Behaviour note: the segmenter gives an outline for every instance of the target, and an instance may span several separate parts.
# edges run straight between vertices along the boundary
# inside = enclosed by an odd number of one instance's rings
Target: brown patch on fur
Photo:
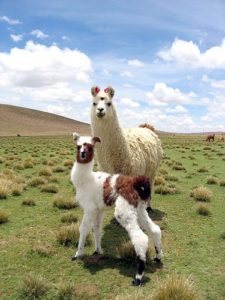
[[[146,128],[152,130],[154,133],[155,131],[155,129],[153,125],[146,123],[139,125],[140,128]]]
[[[147,177],[143,176],[138,176],[134,177],[130,176],[121,175],[117,178],[116,185],[116,192],[122,196],[124,198],[132,205],[136,207],[137,207],[140,200],[146,200],[149,198],[150,194],[150,187],[149,180]],[[140,190],[140,189],[144,187],[144,191]]]
[[[107,177],[103,185],[103,200],[106,205],[107,206],[111,206],[115,203],[116,199],[116,195],[112,195],[113,189],[110,184],[110,182],[111,176],[108,177]]]
[[[81,157],[80,150],[81,146],[77,146],[77,162],[83,164],[88,163],[93,160],[94,154],[94,146],[91,144],[87,143],[83,145],[84,147],[85,154],[85,158],[82,159]]]

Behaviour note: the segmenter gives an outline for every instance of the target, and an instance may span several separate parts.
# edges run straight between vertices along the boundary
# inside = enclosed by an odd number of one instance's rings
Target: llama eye
[[[94,106],[96,106],[98,104],[94,102],[93,105]]]
[[[108,105],[106,106],[111,106],[111,102],[110,102],[106,104]]]

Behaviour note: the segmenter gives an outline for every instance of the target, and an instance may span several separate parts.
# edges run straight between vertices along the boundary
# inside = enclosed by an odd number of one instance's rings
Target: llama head
[[[88,163],[93,160],[94,154],[94,148],[96,144],[96,143],[101,142],[100,138],[98,137],[85,136],[81,136],[75,132],[73,134],[73,138],[77,146],[77,162],[82,163]]]
[[[92,112],[91,110],[92,115],[98,118],[99,119],[106,119],[110,117],[113,113],[113,110],[112,99],[115,93],[113,88],[109,86],[103,90],[101,91],[99,87],[97,86],[93,86],[91,89],[92,97],[93,95]]]

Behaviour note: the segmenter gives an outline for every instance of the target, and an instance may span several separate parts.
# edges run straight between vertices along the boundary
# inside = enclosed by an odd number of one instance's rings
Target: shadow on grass
[[[128,277],[133,278],[135,274],[136,270],[136,261],[126,261],[122,259],[118,258],[116,249],[125,241],[123,240],[129,240],[128,234],[120,225],[114,217],[110,222],[110,223],[106,225],[104,229],[104,233],[102,239],[102,246],[104,251],[104,255],[84,256],[82,260],[83,266],[84,268],[88,269],[91,274],[95,274],[103,269],[118,269],[121,274]],[[163,268],[163,263],[158,263],[154,261],[151,261],[146,264],[145,274],[157,272],[157,269]],[[148,277],[144,276],[143,283],[149,282],[150,280]]]
[[[154,221],[159,221],[164,220],[162,219],[166,216],[166,212],[165,214],[164,212],[157,209],[153,209],[153,211],[149,212],[149,217]]]

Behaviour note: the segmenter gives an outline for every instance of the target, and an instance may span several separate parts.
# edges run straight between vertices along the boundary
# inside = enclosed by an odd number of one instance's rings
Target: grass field
[[[112,208],[106,214],[102,241],[104,256],[99,259],[93,259],[86,256],[93,252],[93,244],[90,238],[85,250],[86,257],[76,263],[69,260],[75,251],[76,237],[62,241],[61,237],[67,233],[69,228],[81,220],[82,210],[71,201],[74,192],[68,176],[75,157],[73,141],[68,137],[38,137],[0,138],[0,299],[120,299],[167,299],[157,296],[157,291],[165,289],[168,299],[225,299],[225,142],[206,143],[200,136],[164,136],[162,140],[165,156],[158,173],[153,201],[154,212],[151,216],[163,229],[163,245],[165,257],[161,266],[149,260],[145,275],[143,285],[140,289],[130,285],[136,267],[128,260],[120,259],[118,250],[128,238],[123,229],[114,221]],[[186,280],[193,293],[192,297],[174,298],[169,295],[170,280],[184,289],[177,278]]]

